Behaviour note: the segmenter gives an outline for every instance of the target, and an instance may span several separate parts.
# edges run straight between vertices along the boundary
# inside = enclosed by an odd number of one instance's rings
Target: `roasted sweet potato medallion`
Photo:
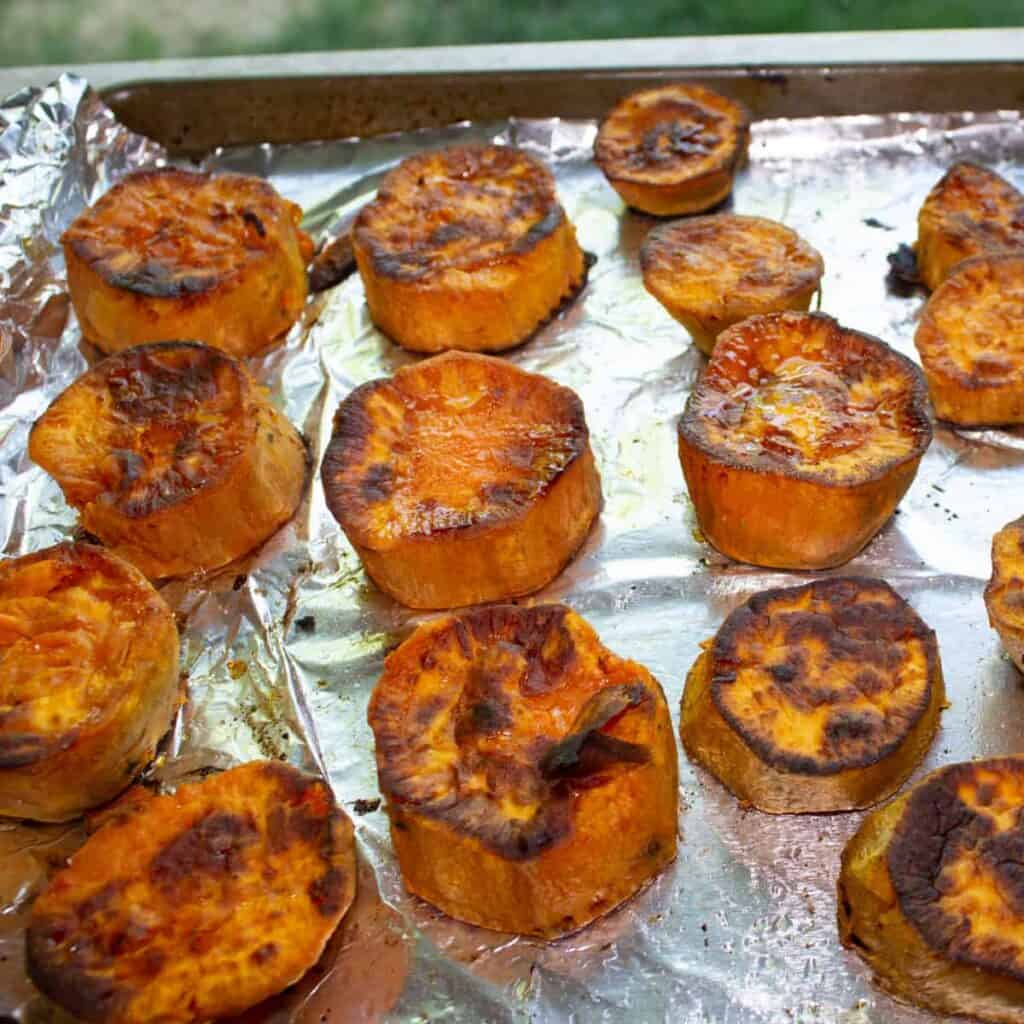
[[[152,758],[157,742],[169,727],[179,698],[178,636],[172,612],[145,578],[131,565],[97,547],[81,544],[62,544],[26,556],[0,561],[0,814],[45,821],[64,821],[117,795]]]
[[[770,813],[830,812],[865,807],[894,792],[922,759],[936,732],[945,694],[935,635],[890,587],[878,579],[834,578],[792,588],[758,593],[730,615],[690,671],[682,701],[680,731],[687,754],[710,771],[741,800]]]
[[[937,289],[957,264],[970,257],[1024,250],[1024,195],[992,170],[968,162],[953,165],[930,192],[919,213],[916,251],[919,275],[929,289]]]
[[[278,762],[253,762],[177,789],[176,794],[154,797],[133,813],[103,825],[51,880],[34,905],[26,940],[29,976],[46,995],[83,1020],[115,1024],[139,1024],[154,1021],[194,1024],[237,1014],[298,980],[316,961],[353,900],[356,875],[352,827],[325,783]]]
[[[1024,423],[1024,249],[1019,253],[969,259],[954,268],[930,298],[924,310],[915,337],[937,417],[966,427]]]
[[[689,332],[698,348],[709,356],[719,334],[728,327],[752,315],[788,310],[807,310],[825,272],[821,255],[789,227],[764,218],[724,214],[675,221],[655,228],[647,236],[639,252],[644,285]]]
[[[34,425],[29,442],[29,456],[57,479],[69,504],[78,509],[82,526],[154,579],[219,567],[253,549],[293,515],[303,491],[307,466],[306,450],[297,432],[238,363],[221,352],[195,343],[177,342],[142,346],[108,357],[69,386]]]
[[[312,242],[300,229],[301,210],[260,179],[233,174],[210,175],[167,168],[131,173],[76,219],[62,237],[71,299],[85,338],[109,354],[142,343],[192,338],[240,357],[254,353],[280,339],[299,316],[307,296],[306,266],[312,254]]]
[[[587,268],[575,232],[557,198],[553,176],[543,164],[521,150],[497,146],[466,146],[411,156],[386,176],[375,199],[361,210],[352,229],[354,252],[372,319],[389,337],[410,350],[434,353],[450,349],[491,352],[507,349],[524,341],[582,286]]]
[[[539,589],[556,576],[584,540],[601,506],[600,480],[590,447],[582,403],[572,391],[495,357],[450,352],[399,370],[391,379],[372,381],[356,389],[340,404],[321,470],[327,504],[380,588],[406,605],[418,608],[449,608],[525,594]]]
[[[870,964],[880,985],[898,997],[942,1015],[961,1014],[1001,1024],[1024,1023],[1024,838],[1024,757],[1008,757],[944,766],[887,805],[870,814],[844,850],[838,888],[838,915],[841,940]]]
[[[1020,671],[1024,673],[1024,516],[1008,524],[994,536],[992,544],[992,573],[984,595],[990,623],[998,633],[1006,650]]]
[[[750,115],[741,105],[709,89],[695,85],[675,84],[634,93],[619,101],[602,121],[595,142],[595,160],[612,186],[630,207],[661,216],[702,212],[720,203],[731,193],[735,171],[745,162],[749,140]]]
[[[701,531],[714,546],[731,558],[759,565],[792,569],[812,569],[839,565],[853,557],[885,523],[914,478],[921,457],[931,440],[923,376],[915,365],[877,339],[842,326],[821,314],[779,313],[746,319],[720,335],[706,370],[689,399],[679,425],[679,448],[683,470]]]
[[[661,688],[647,670],[606,650],[588,624],[563,605],[529,607],[493,606],[423,624],[388,658],[369,707],[381,788],[388,802],[393,843],[407,888],[456,918],[494,929],[551,938],[576,930],[631,896],[676,855],[677,757],[669,714]]]

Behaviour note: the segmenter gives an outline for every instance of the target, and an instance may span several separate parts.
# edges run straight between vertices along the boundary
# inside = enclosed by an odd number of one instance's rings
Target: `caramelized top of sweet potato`
[[[393,378],[369,382],[353,391],[339,406],[322,470],[327,504],[353,541],[372,550],[385,550],[406,539],[493,524],[515,518],[586,450],[589,436],[580,399],[568,389],[497,358],[467,353],[449,353],[400,369]]]
[[[853,578],[832,578],[802,586],[761,592],[733,612],[720,629],[711,648],[711,696],[720,714],[762,760],[778,770],[824,776],[877,763],[898,748],[928,709],[938,668],[936,637],[910,607],[883,581]]]
[[[709,89],[693,84],[675,84],[634,93],[619,101],[601,123],[595,146],[595,159],[608,178],[652,185],[670,184],[733,166],[743,154],[750,123],[747,111],[737,103]]]
[[[1024,981],[1024,826],[1020,810],[1024,802],[1024,757],[1007,757],[946,766],[931,774],[912,791],[890,839],[887,854],[888,870],[902,913],[925,942],[941,958]]]
[[[656,723],[658,686],[646,670],[607,651],[587,624],[564,605],[524,608],[498,605],[424,623],[388,660],[369,707],[369,722],[374,730],[381,787],[393,803],[445,821],[509,860],[530,859],[566,837],[572,826],[574,792],[599,785],[648,761]]]
[[[405,159],[385,177],[374,200],[361,210],[353,226],[354,243],[369,254],[376,274],[409,282],[439,277],[449,272],[491,269],[498,272],[503,261],[513,261],[548,236],[566,219],[557,198],[554,177],[538,159],[514,147],[469,145],[421,154]]]
[[[243,275],[281,247],[281,225],[298,226],[302,215],[299,206],[281,197],[270,184],[256,178],[234,174],[216,175],[168,168],[139,170],[127,176],[78,217],[61,237],[63,242],[110,285],[154,298],[180,298],[207,292]],[[300,243],[306,260],[312,255],[312,242],[300,232]]]
[[[931,440],[923,376],[915,365],[876,338],[840,326],[834,319],[820,314],[780,313],[748,318],[721,334],[703,377],[689,399],[678,429],[689,442],[712,456],[734,466],[829,484],[854,485],[878,478],[899,464],[919,457]]]
[[[254,762],[182,787],[173,795],[155,797],[136,811],[102,826],[55,877],[34,904],[27,940],[29,975],[46,994],[84,1020],[109,1022],[200,1022],[238,1013],[296,981],[316,961],[354,895],[355,866],[351,824],[336,806],[327,784],[277,762]]]

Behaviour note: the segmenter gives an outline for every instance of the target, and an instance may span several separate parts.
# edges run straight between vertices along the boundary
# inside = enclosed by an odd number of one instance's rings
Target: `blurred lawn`
[[[0,0],[0,64],[69,63],[101,60],[403,46],[678,35],[914,28],[995,27],[1024,24],[1024,0],[503,0],[231,0]]]

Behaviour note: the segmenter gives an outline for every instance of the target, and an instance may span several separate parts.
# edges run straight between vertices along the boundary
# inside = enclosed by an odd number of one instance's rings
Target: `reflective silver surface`
[[[327,510],[317,478],[295,521],[246,562],[207,579],[168,583],[162,591],[179,615],[190,694],[154,775],[169,782],[203,766],[277,756],[326,773],[355,822],[363,861],[361,901],[318,972],[245,1020],[525,1021],[906,1024],[935,1018],[898,1005],[872,988],[860,962],[836,941],[834,884],[841,849],[861,815],[784,817],[743,810],[716,782],[681,759],[681,848],[677,862],[630,904],[575,936],[547,945],[459,925],[403,892],[378,795],[366,705],[385,654],[419,618],[374,590]],[[577,389],[585,405],[607,498],[601,521],[576,561],[537,600],[565,600],[589,620],[612,650],[645,663],[660,680],[676,713],[686,671],[728,611],[759,589],[809,578],[731,564],[700,540],[678,466],[674,424],[703,361],[686,334],[642,288],[636,256],[651,219],[629,214],[590,161],[593,124],[539,121],[453,127],[442,132],[294,147],[264,147],[213,154],[206,166],[261,174],[307,210],[307,225],[321,237],[339,233],[391,163],[418,149],[472,138],[524,145],[550,162],[583,246],[599,258],[577,303],[508,358]],[[0,108],[0,334],[10,349],[0,364],[0,536],[7,555],[39,548],[73,532],[74,519],[55,484],[26,460],[24,439],[34,417],[97,356],[84,352],[62,295],[58,234],[81,208],[126,170],[160,158],[158,148],[119,129],[79,80],[66,78],[33,100],[23,95]],[[913,356],[912,334],[924,297],[888,293],[885,254],[915,235],[916,212],[928,189],[952,160],[969,155],[1015,178],[1024,145],[1017,113],[981,115],[857,117],[764,122],[754,125],[750,165],[737,180],[733,209],[780,219],[801,232],[826,258],[821,309]],[[895,586],[938,633],[951,705],[925,766],[1023,749],[1024,688],[988,626],[982,599],[992,533],[1024,510],[1024,432],[957,432],[941,426],[898,515],[844,572],[879,575]],[[321,455],[338,402],[351,388],[416,358],[382,338],[369,322],[357,276],[314,298],[284,346],[249,365]],[[21,932],[25,909],[47,868],[81,841],[79,828],[0,824],[0,1012],[28,1020],[59,1019],[22,975]]]

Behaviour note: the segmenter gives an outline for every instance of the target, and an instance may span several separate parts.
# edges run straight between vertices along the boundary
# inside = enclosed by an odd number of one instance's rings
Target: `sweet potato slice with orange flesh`
[[[752,315],[788,310],[807,311],[825,270],[821,255],[794,231],[780,223],[760,217],[720,214],[676,221],[654,228],[641,246],[640,259],[645,288],[689,331],[695,344],[705,355],[710,355],[718,335],[728,327]]]
[[[1024,516],[1011,522],[995,534],[991,548],[992,573],[984,595],[990,623],[998,633],[1004,647],[1019,670],[1024,674]]]
[[[1024,249],[1018,254],[974,258],[960,263],[934,292],[925,307],[915,337],[937,417],[966,427],[1024,423]]]
[[[750,116],[743,105],[699,85],[677,84],[637,92],[620,100],[602,121],[595,142],[595,160],[609,182],[629,206],[648,213],[663,216],[703,212],[723,201],[731,193],[735,172],[745,162],[749,141]]]
[[[591,449],[581,401],[572,391],[500,359],[476,354],[450,353],[400,369],[393,378],[374,381],[357,388],[340,404],[321,470],[327,504],[379,587],[404,604],[418,608],[449,608],[526,594],[541,588],[557,575],[583,542],[601,506],[600,480]]]
[[[675,856],[677,824],[677,757],[668,710],[660,687],[647,670],[606,650],[588,624],[563,605],[493,606],[423,624],[389,657],[370,703],[369,720],[375,736],[379,780],[388,803],[393,843],[407,888],[453,917],[492,929],[551,938],[576,930],[633,895]]]
[[[175,794],[155,797],[134,814],[101,827],[54,877],[35,902],[27,934],[27,962],[30,978],[46,995],[83,1020],[119,1024],[203,1022],[240,1013],[298,980],[317,960],[354,898],[356,870],[352,827],[325,783],[278,762],[253,762],[178,788]]]
[[[902,1001],[918,1005],[941,1015],[960,1014],[997,1024],[1024,1024],[1024,824],[1020,813],[1024,800],[1024,758],[1014,756],[944,766],[883,807],[869,814],[844,850],[838,886],[838,924],[841,941],[867,962],[880,986]]]
[[[301,210],[260,179],[234,174],[212,175],[167,168],[133,172],[76,219],[62,237],[71,299],[84,337],[108,354],[142,343],[194,338],[236,356],[250,355],[280,340],[300,315],[307,296],[306,266],[312,254],[312,242],[300,229]]]
[[[82,526],[154,579],[217,568],[252,550],[292,516],[303,493],[307,467],[306,450],[297,432],[237,362],[221,352],[192,342],[145,345],[107,358],[68,387],[35,424],[29,439],[29,456],[57,479],[69,504],[78,509]]]
[[[919,212],[916,251],[919,276],[929,289],[936,290],[958,264],[968,258],[1012,251],[1024,251],[1024,195],[994,171],[968,162],[953,165],[932,189]]]
[[[712,544],[730,558],[758,565],[792,569],[813,569],[839,565],[855,556],[886,522],[915,476],[920,459],[931,440],[923,376],[915,365],[876,338],[842,327],[829,316],[805,313],[781,313],[749,318],[723,333],[678,425],[680,458],[701,531]]]
[[[553,175],[539,160],[516,148],[496,146],[465,146],[410,156],[384,178],[376,198],[359,212],[352,231],[354,253],[372,320],[388,337],[409,350],[433,353],[449,350],[496,352],[522,343],[583,285],[586,266],[574,229],[557,198]]]
[[[118,795],[152,758],[158,741],[168,729],[179,699],[179,644],[174,617],[162,598],[136,568],[98,547],[84,544],[61,544],[32,554],[0,561],[0,814],[43,821],[65,821]]]
[[[680,731],[686,753],[718,778],[737,798],[763,811],[780,814],[842,811],[868,806],[893,793],[921,761],[935,734],[946,695],[935,635],[887,583],[859,578],[833,578],[802,586],[761,592],[732,612],[690,671],[682,701]]]

